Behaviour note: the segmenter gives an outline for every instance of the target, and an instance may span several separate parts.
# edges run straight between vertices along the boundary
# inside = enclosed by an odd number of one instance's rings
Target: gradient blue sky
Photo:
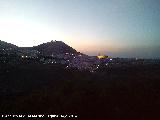
[[[95,55],[100,52],[115,57],[133,57],[160,58],[160,0],[0,0],[0,39],[20,46],[32,46],[36,45],[53,40],[59,40],[63,41],[79,51],[91,55]]]

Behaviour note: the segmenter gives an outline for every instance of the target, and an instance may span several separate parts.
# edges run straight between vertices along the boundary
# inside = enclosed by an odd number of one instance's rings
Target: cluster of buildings
[[[112,59],[105,56],[100,58],[99,56],[90,56],[79,53],[80,54],[75,53],[77,54],[69,53],[65,53],[63,54],[53,55],[49,56],[45,56],[40,58],[40,62],[44,64],[60,64],[65,65],[65,66],[67,69],[72,68],[80,70],[88,70],[93,72],[93,71],[97,69],[102,65],[107,65],[108,61],[111,61]]]
[[[66,53],[64,54],[63,54],[48,56],[49,57],[45,56],[40,58],[40,62],[44,64],[54,64],[56,63],[61,64],[66,66],[66,68],[73,68],[81,70],[86,69],[92,69],[93,67],[96,63],[97,57],[92,57],[79,53],[81,54]]]
[[[133,65],[156,64],[160,64],[160,59],[147,59],[129,58],[112,58],[105,55],[91,56],[79,53],[70,53],[54,54],[46,56],[47,55],[42,55],[40,51],[36,50],[28,50],[30,49],[24,50],[12,50],[12,48],[9,48],[5,49],[1,49],[0,52],[1,55],[0,60],[4,62],[4,64],[7,60],[7,59],[6,55],[11,56],[14,60],[13,55],[17,55],[22,61],[25,60],[35,60],[35,59],[41,64],[59,64],[64,65],[66,69],[70,69],[71,68],[81,70],[88,70],[92,72],[93,72],[102,67],[115,66],[120,67],[125,65],[126,66]],[[16,57],[15,61],[15,63],[17,59]]]

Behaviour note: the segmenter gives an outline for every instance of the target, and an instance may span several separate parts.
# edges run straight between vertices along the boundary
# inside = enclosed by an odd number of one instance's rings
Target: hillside
[[[33,52],[33,50],[39,51],[42,55],[47,56],[56,55],[60,54],[71,53],[76,54],[77,52],[77,51],[63,42],[61,41],[53,41],[41,44],[37,46],[29,47],[19,47],[10,43],[4,42],[5,41],[0,41],[0,50],[16,50],[14,49],[19,50],[17,51],[24,53],[22,52],[26,53]]]
[[[48,55],[46,56],[51,55],[59,54],[68,53],[77,53],[77,51],[63,42],[61,41],[53,41],[45,43],[44,43],[37,46],[35,46],[32,48],[39,51],[44,55]]]
[[[10,43],[5,42],[0,40],[0,50],[5,49],[17,49],[18,47],[17,46]]]

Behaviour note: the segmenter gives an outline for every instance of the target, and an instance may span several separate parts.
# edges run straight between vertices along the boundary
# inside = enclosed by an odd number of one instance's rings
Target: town
[[[53,41],[37,46],[40,47],[37,49],[36,47],[30,48],[20,48],[16,46],[3,42],[2,43],[0,49],[0,62],[4,64],[18,64],[22,63],[31,64],[58,64],[62,65],[67,69],[87,70],[91,72],[96,72],[96,70],[102,67],[120,67],[133,65],[137,65],[160,64],[160,59],[152,59],[132,58],[113,58],[106,55],[89,56],[78,52],[61,41],[56,41],[51,40]],[[56,47],[58,47],[56,49],[52,49]],[[49,50],[47,49],[50,48]],[[48,53],[45,52],[47,51]]]

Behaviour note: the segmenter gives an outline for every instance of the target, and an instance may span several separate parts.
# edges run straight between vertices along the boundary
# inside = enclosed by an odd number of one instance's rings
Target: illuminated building
[[[99,53],[97,57],[99,58],[97,59],[105,59],[109,57],[106,55],[102,55]]]
[[[105,55],[104,55],[98,55],[97,57],[100,59],[105,59],[109,57]]]

